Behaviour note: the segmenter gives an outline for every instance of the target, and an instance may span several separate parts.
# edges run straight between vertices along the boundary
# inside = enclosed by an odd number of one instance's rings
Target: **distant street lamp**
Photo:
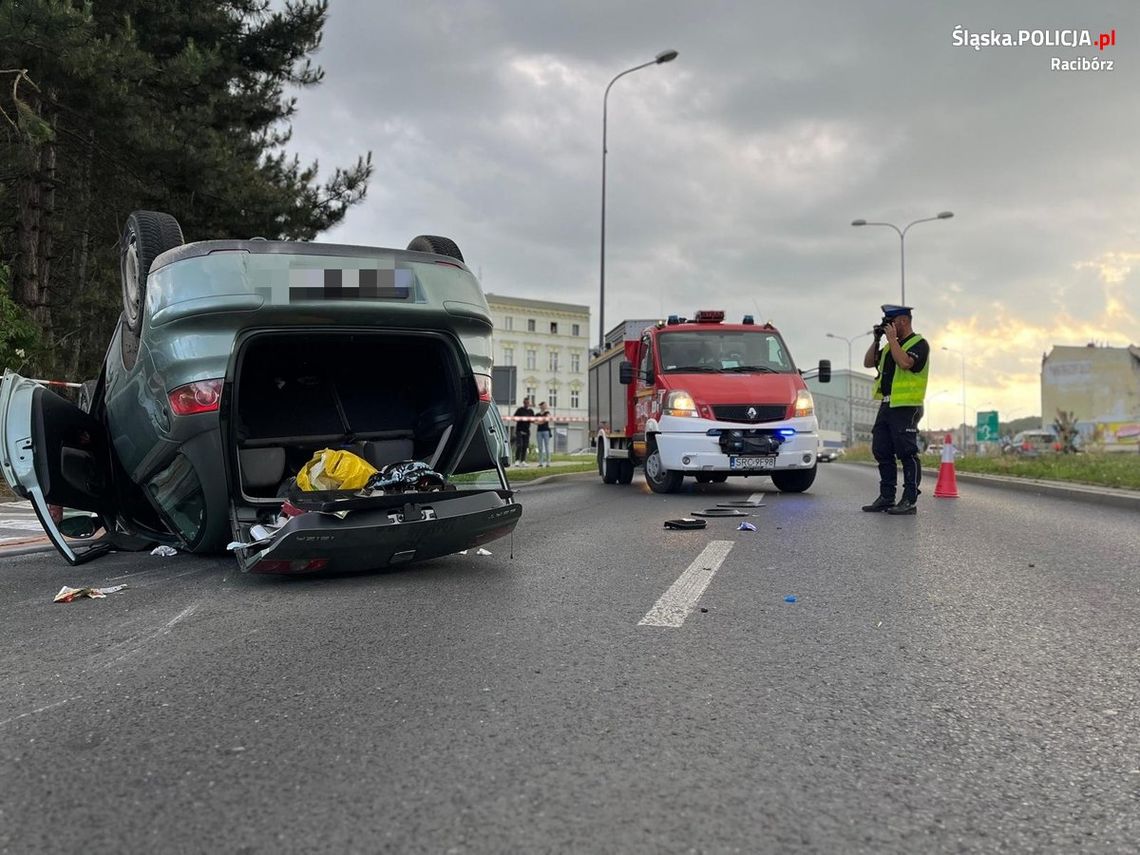
[[[849,420],[848,447],[854,446],[855,436],[854,431],[853,408],[852,371],[852,347],[853,341],[864,336],[873,334],[873,331],[868,331],[852,337],[846,337],[830,333],[826,333],[826,337],[843,340],[847,343],[848,351],[848,364],[847,393],[849,408]]]
[[[603,100],[603,137],[601,219],[599,330],[599,352],[605,351],[605,332],[604,311],[605,289],[605,247],[606,225],[606,170],[608,107],[608,96],[610,89],[618,79],[628,74],[647,67],[673,61],[678,55],[678,51],[670,49],[661,52],[651,61],[630,68],[616,75],[606,87]]]
[[[864,219],[857,219],[852,221],[851,226],[885,226],[893,229],[899,234],[900,240],[901,291],[901,305],[906,305],[905,288],[905,236],[910,227],[919,223],[948,219],[954,216],[951,211],[943,211],[932,217],[924,218],[913,221],[901,230],[894,224],[883,222],[870,222]]]
[[[961,449],[965,454],[966,442],[966,394],[965,371],[965,353],[943,346],[941,350],[959,355],[962,362],[962,416]]]

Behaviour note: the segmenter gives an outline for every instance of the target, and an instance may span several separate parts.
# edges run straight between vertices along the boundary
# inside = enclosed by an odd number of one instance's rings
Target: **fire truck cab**
[[[607,335],[607,349],[591,362],[590,417],[596,444],[599,474],[606,483],[630,483],[636,465],[644,465],[646,481],[656,493],[676,492],[687,475],[701,483],[722,482],[729,477],[769,476],[781,492],[803,492],[815,479],[819,436],[812,396],[779,331],[769,323],[759,325],[748,315],[738,324],[725,324],[723,311],[704,310],[690,320],[675,315],[654,323],[628,321]],[[816,371],[821,382],[830,382],[830,361],[821,360]]]

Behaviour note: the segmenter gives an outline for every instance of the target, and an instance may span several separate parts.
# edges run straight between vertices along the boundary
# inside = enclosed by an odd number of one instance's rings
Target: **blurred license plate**
[[[757,470],[774,469],[776,458],[773,456],[745,456],[735,457],[730,457],[730,469],[737,470]]]

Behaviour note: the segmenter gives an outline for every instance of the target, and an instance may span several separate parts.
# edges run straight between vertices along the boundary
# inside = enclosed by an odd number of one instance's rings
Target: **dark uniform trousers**
[[[903,496],[913,501],[917,500],[921,475],[921,466],[919,455],[917,425],[923,414],[923,407],[892,407],[885,400],[880,406],[872,432],[872,453],[877,462],[880,475],[880,496],[894,502],[897,486],[896,457],[902,465],[904,482]]]

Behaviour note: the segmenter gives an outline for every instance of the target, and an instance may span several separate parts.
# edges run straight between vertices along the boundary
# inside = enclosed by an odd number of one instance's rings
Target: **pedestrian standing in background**
[[[529,446],[531,422],[535,414],[530,405],[530,398],[525,396],[522,405],[516,409],[514,415],[517,419],[515,429],[515,461],[521,467],[525,467]]]
[[[921,477],[917,425],[922,416],[929,369],[930,344],[912,329],[911,307],[884,304],[882,322],[874,327],[874,339],[865,356],[864,367],[878,369],[873,394],[881,403],[872,432],[872,452],[878,464],[880,479],[879,497],[861,509],[867,512],[885,512],[892,515],[915,515]],[[902,499],[895,504],[898,472],[896,458],[902,466],[904,482]],[[880,342],[885,336],[887,344],[880,349]]]
[[[546,402],[540,402],[537,414],[536,431],[538,451],[538,466],[550,468],[551,454],[552,433],[550,421],[551,415]]]

